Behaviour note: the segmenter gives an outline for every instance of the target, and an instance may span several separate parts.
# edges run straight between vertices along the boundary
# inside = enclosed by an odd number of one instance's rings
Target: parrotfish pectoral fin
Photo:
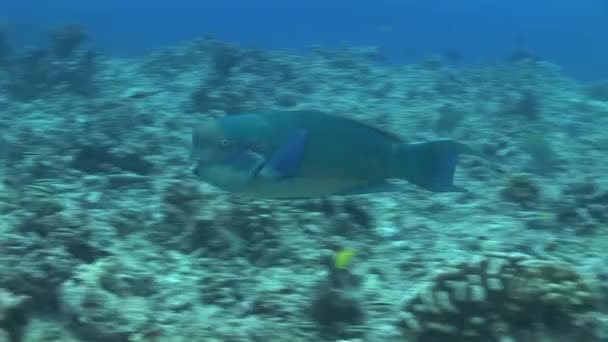
[[[309,134],[307,130],[297,130],[272,156],[268,161],[268,162],[261,166],[257,175],[264,177],[278,180],[291,177],[295,175],[299,169],[302,161]]]
[[[401,178],[433,192],[461,192],[465,190],[458,187],[453,184],[453,177],[460,154],[478,154],[466,145],[450,140],[440,140],[431,142],[410,144],[403,144],[398,147],[398,176]]]

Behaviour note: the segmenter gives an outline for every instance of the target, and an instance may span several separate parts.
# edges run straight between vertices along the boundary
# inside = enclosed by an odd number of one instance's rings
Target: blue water
[[[584,81],[608,77],[608,0],[603,0],[459,0],[318,0],[300,1],[278,0],[190,0],[172,1],[114,0],[98,1],[64,0],[45,1],[37,0],[3,0],[0,4],[0,19],[9,23],[14,45],[19,46],[44,44],[49,27],[67,21],[75,21],[84,24],[94,39],[90,43],[103,52],[118,55],[135,55],[209,33],[222,40],[269,48],[303,48],[310,45],[334,46],[344,41],[356,45],[379,45],[391,62],[415,62],[433,54],[440,54],[449,49],[457,49],[467,64],[481,63],[501,60],[513,50],[526,49],[539,56],[562,66],[569,75]]]

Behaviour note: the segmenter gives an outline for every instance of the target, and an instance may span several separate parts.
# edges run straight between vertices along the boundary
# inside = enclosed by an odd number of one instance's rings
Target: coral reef
[[[601,190],[594,182],[588,181],[586,182],[567,184],[562,191],[559,200],[554,204],[556,219],[560,225],[566,228],[570,228],[581,234],[593,234],[602,231],[602,229],[608,222],[608,192]]]
[[[456,129],[462,122],[465,117],[464,112],[460,111],[450,104],[446,104],[440,108],[439,112],[439,116],[436,122],[435,127],[436,132],[440,134],[445,133],[450,133]]]
[[[601,294],[606,292],[605,270],[585,266],[605,256],[608,203],[605,156],[608,106],[548,62],[531,57],[504,64],[454,68],[434,58],[417,65],[377,65],[382,56],[377,48],[311,48],[307,55],[240,47],[207,37],[135,58],[100,57],[84,49],[82,28],[65,28],[49,49],[34,48],[10,55],[0,72],[0,216],[0,293],[14,299],[0,327],[0,337],[18,342],[41,341],[334,341],[403,341],[396,322],[404,292],[415,296],[402,308],[421,324],[450,323],[485,336],[505,336],[520,341],[546,338],[572,341],[582,324],[595,322],[594,307],[606,306],[606,298],[598,299],[585,277],[597,277]],[[226,193],[194,178],[189,169],[190,128],[204,115],[231,115],[242,111],[312,109],[351,117],[398,134],[407,142],[426,141],[445,136],[465,142],[495,160],[487,161],[463,156],[456,176],[467,187],[467,193],[432,194],[406,183],[402,192],[288,201],[259,201]],[[471,253],[483,253],[481,261],[458,264],[430,285],[438,298],[414,290],[450,260],[471,259]],[[338,250],[356,250],[356,262],[338,267],[327,262]],[[473,289],[460,302],[450,280]],[[533,160],[550,161],[550,172],[536,172]],[[527,310],[530,325],[516,319],[520,312],[512,304]],[[527,148],[521,143],[537,135],[543,142]],[[533,258],[490,253],[497,251],[529,253]],[[446,312],[448,302],[464,315]],[[434,333],[417,330],[418,341]],[[502,273],[489,276],[498,262]],[[425,312],[433,302],[438,312]]]
[[[311,228],[323,227],[329,235],[353,236],[369,230],[373,225],[371,217],[365,208],[366,202],[360,199],[334,199],[326,201],[305,200],[290,204],[271,201],[255,200],[222,194],[210,189],[201,189],[199,182],[179,180],[169,183],[165,190],[163,217],[161,224],[150,233],[150,238],[168,246],[190,253],[199,249],[205,255],[228,258],[240,255],[253,264],[270,266],[280,262],[281,258],[289,258],[293,257],[285,237],[280,235],[281,228],[297,224]]]
[[[110,173],[115,169],[140,175],[149,175],[152,171],[152,164],[144,159],[141,154],[134,151],[129,151],[114,149],[110,146],[96,145],[84,145],[79,147],[72,160],[72,167],[83,172],[88,174],[103,173]]]
[[[89,51],[84,51],[80,53],[71,55],[68,60],[57,60],[49,51],[41,49],[29,49],[13,59],[7,71],[8,77],[8,92],[13,98],[23,101],[29,101],[55,93],[59,93],[65,90],[74,94],[85,96],[92,95],[96,90],[94,78],[97,66],[96,54]]]
[[[210,52],[208,57],[210,61],[206,73],[197,89],[191,93],[191,101],[188,107],[189,111],[204,113],[214,112],[232,114],[255,110],[263,110],[270,106],[286,109],[296,107],[317,91],[313,78],[328,76],[316,75],[305,77],[303,72],[296,72],[296,68],[313,68],[316,61],[292,60],[283,55],[270,53],[257,49],[238,49],[228,44],[220,43],[213,39],[206,39],[201,43],[204,49]],[[339,77],[349,78],[345,73],[358,71],[362,73],[362,77],[348,80],[360,83],[366,75],[373,76],[370,70],[374,57],[377,53],[376,49],[367,50],[345,49],[335,53],[315,48],[315,60],[326,65]],[[384,93],[387,88],[381,87],[380,93]],[[302,63],[298,67],[295,63]],[[317,70],[311,70],[316,74]]]
[[[66,91],[70,93],[82,96],[90,96],[96,93],[95,76],[99,68],[98,55],[90,50],[79,50],[78,48],[87,37],[81,26],[74,24],[69,24],[54,29],[51,33],[52,48],[48,49],[38,48],[29,48],[15,55],[8,59],[8,45],[6,35],[0,27],[0,64],[5,64],[7,83],[3,84],[12,98],[22,101],[29,101],[55,94],[60,94]]]
[[[567,264],[535,259],[524,255],[493,254],[452,266],[437,276],[429,287],[417,293],[415,297],[405,303],[403,310],[403,329],[408,341],[535,341],[544,336],[554,341],[599,341],[598,322],[593,316],[599,309],[600,297],[594,284]]]
[[[541,174],[549,174],[553,172],[558,168],[559,160],[555,151],[548,140],[541,135],[535,134],[524,137],[521,147],[524,152],[530,156],[530,167],[532,171]]]
[[[83,265],[74,270],[74,275],[63,283],[59,292],[59,299],[61,303],[61,311],[69,317],[70,327],[85,340],[104,341],[121,341],[128,340],[138,334],[146,334],[152,320],[150,304],[144,296],[151,291],[146,289],[154,285],[148,278],[142,277],[129,277],[121,276],[124,266],[120,265],[118,261],[111,259],[101,259],[94,263]]]
[[[15,188],[8,187],[3,190],[8,193],[13,192],[20,199],[19,203],[11,203],[3,208],[6,218],[15,222],[11,232],[6,232],[0,241],[0,245],[6,253],[0,261],[1,267],[12,271],[0,274],[0,286],[19,294],[31,296],[37,307],[51,310],[57,307],[55,292],[62,282],[69,278],[74,267],[83,262],[90,262],[106,253],[103,245],[107,241],[101,236],[107,233],[98,226],[90,226],[90,220],[83,211],[69,209],[70,201],[58,195],[58,190],[53,185],[42,183]],[[53,198],[52,194],[58,197]]]

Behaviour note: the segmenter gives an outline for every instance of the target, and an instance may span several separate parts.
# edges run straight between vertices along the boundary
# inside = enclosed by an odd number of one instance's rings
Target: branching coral
[[[598,309],[600,297],[594,283],[575,271],[570,265],[556,262],[534,259],[524,255],[490,254],[471,261],[457,264],[437,276],[429,287],[422,290],[404,305],[402,328],[409,341],[468,341],[531,341],[540,336],[553,337],[552,342],[562,338],[566,341],[599,341],[592,317]]]

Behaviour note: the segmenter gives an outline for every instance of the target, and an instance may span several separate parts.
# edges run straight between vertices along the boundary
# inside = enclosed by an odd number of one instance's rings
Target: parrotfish
[[[433,192],[446,192],[465,191],[453,184],[453,177],[460,154],[477,154],[474,150],[464,144],[451,140],[439,140],[421,143],[406,143],[396,135],[352,119],[315,111],[288,111],[253,114],[241,114],[205,119],[193,129],[192,140],[193,173],[202,180],[223,190],[258,198],[307,198],[340,195],[398,191],[404,188],[392,180],[401,179]]]

